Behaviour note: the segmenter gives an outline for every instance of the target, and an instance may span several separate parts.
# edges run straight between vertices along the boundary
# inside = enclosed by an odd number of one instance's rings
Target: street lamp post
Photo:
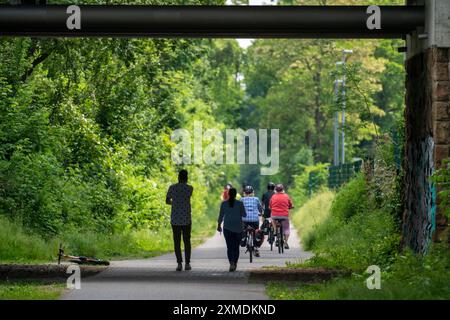
[[[341,143],[342,147],[341,162],[343,164],[345,164],[345,122],[346,94],[346,73],[345,75],[346,70],[345,70],[347,55],[352,54],[354,50],[342,50],[342,59],[340,62],[336,62],[338,66],[341,65],[344,67],[344,73],[342,83],[342,108],[341,129]]]
[[[333,165],[335,166],[339,165],[339,111],[336,110],[334,117],[334,125],[333,129],[334,135],[334,152]],[[342,83],[342,80],[335,80],[334,85],[334,91],[336,104],[338,103],[339,99],[339,85],[343,84]]]

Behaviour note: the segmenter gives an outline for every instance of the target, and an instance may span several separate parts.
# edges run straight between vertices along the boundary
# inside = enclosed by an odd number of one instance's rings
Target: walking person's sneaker
[[[289,249],[289,247],[288,243],[285,243],[285,249]]]
[[[255,249],[255,257],[260,257],[260,253],[259,250]]]
[[[186,263],[185,265],[185,269],[186,271],[190,271],[192,269],[190,263]]]
[[[229,270],[230,272],[234,272],[235,271],[237,267],[236,263],[230,263],[230,267]]]
[[[177,271],[182,271],[182,263],[178,263],[176,270]]]

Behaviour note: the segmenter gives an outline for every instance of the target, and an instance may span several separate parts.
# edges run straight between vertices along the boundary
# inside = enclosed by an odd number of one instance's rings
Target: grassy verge
[[[312,249],[312,242],[314,241],[315,229],[317,228],[329,218],[331,205],[334,198],[334,193],[330,191],[326,190],[310,199],[293,215],[293,223],[298,229],[300,236],[301,234],[303,247],[308,250]]]
[[[105,259],[116,259],[146,258],[169,252],[173,250],[172,231],[170,226],[160,230],[140,230],[122,234],[107,235],[90,232],[70,232],[63,234],[58,238],[45,239],[0,216],[0,263],[36,264],[54,262],[57,258],[58,247],[60,242],[64,244],[66,252],[76,255],[94,256]],[[0,281],[0,300],[51,300],[58,299],[63,292],[65,287],[64,283],[20,280],[10,281]],[[192,242],[194,246],[201,243],[215,231],[213,217],[203,216],[195,221],[192,232]]]
[[[58,299],[63,292],[65,287],[63,283],[45,283],[34,281],[16,281],[12,282],[4,281],[0,281],[0,300],[53,300]]]
[[[173,251],[172,231],[170,225],[159,230],[137,230],[126,233],[104,234],[85,231],[70,231],[53,238],[45,239],[0,216],[0,263],[17,263],[30,264],[56,262],[59,243],[63,243],[66,252],[73,255],[93,256],[104,259],[116,259],[147,258]],[[192,238],[193,245],[198,245],[214,232],[214,223],[212,217],[204,216],[193,223]]]
[[[395,262],[381,272],[381,288],[369,290],[366,282],[369,274],[363,273],[359,274],[355,273],[350,277],[340,277],[327,282],[313,284],[295,283],[288,284],[278,283],[267,283],[267,293],[272,299],[293,300],[402,300],[408,299],[413,300],[450,300],[450,288],[449,284],[450,274],[450,267],[448,249],[444,246],[433,248],[432,252],[425,258],[420,258],[411,253],[399,256]]]
[[[352,270],[356,272],[363,272],[369,266],[374,264],[383,267],[388,266],[395,258],[399,246],[400,238],[397,222],[387,208],[375,206],[372,202],[374,201],[368,191],[364,177],[360,175],[345,186],[335,195],[327,190],[317,194],[307,201],[303,207],[294,214],[294,221],[300,230],[304,248],[313,251],[316,255],[306,264],[315,267],[322,267]]]
[[[267,283],[267,294],[274,299],[435,299],[450,299],[450,255],[447,246],[435,244],[427,255],[422,256],[406,251],[399,251],[400,243],[399,226],[392,209],[396,204],[395,194],[380,196],[380,186],[375,187],[366,181],[363,175],[359,175],[339,190],[337,194],[327,191],[320,192],[307,201],[293,216],[294,223],[299,228],[304,248],[315,253],[314,257],[302,264],[290,264],[288,268],[318,268],[346,270],[351,272],[351,277],[339,277],[326,282],[312,284],[298,283]],[[378,266],[381,271],[381,289],[368,290],[366,280],[370,275],[365,270],[372,265]]]

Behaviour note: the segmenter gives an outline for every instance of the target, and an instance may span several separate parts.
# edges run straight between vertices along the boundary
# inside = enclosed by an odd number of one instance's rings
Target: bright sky
[[[277,2],[277,0],[250,0],[249,3],[251,5],[275,5]],[[251,44],[254,39],[237,39],[237,40],[239,44],[242,48],[246,48],[251,45]],[[227,4],[230,5],[233,3],[229,0],[227,0]]]

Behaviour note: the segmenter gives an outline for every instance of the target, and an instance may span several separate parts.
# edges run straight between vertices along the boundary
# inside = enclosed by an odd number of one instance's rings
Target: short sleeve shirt
[[[293,206],[292,202],[288,195],[285,193],[275,193],[271,198],[270,202],[271,214],[272,218],[287,217],[289,217],[289,211]]]
[[[193,191],[193,187],[185,183],[178,183],[170,186],[167,193],[167,198],[171,200],[171,225],[187,225],[191,224],[191,208],[190,199],[192,195]]]
[[[242,220],[245,222],[258,222],[259,220],[259,214],[262,210],[262,207],[260,202],[258,198],[256,197],[244,197],[240,199],[243,203],[245,208],[246,214],[246,218],[245,216]]]

